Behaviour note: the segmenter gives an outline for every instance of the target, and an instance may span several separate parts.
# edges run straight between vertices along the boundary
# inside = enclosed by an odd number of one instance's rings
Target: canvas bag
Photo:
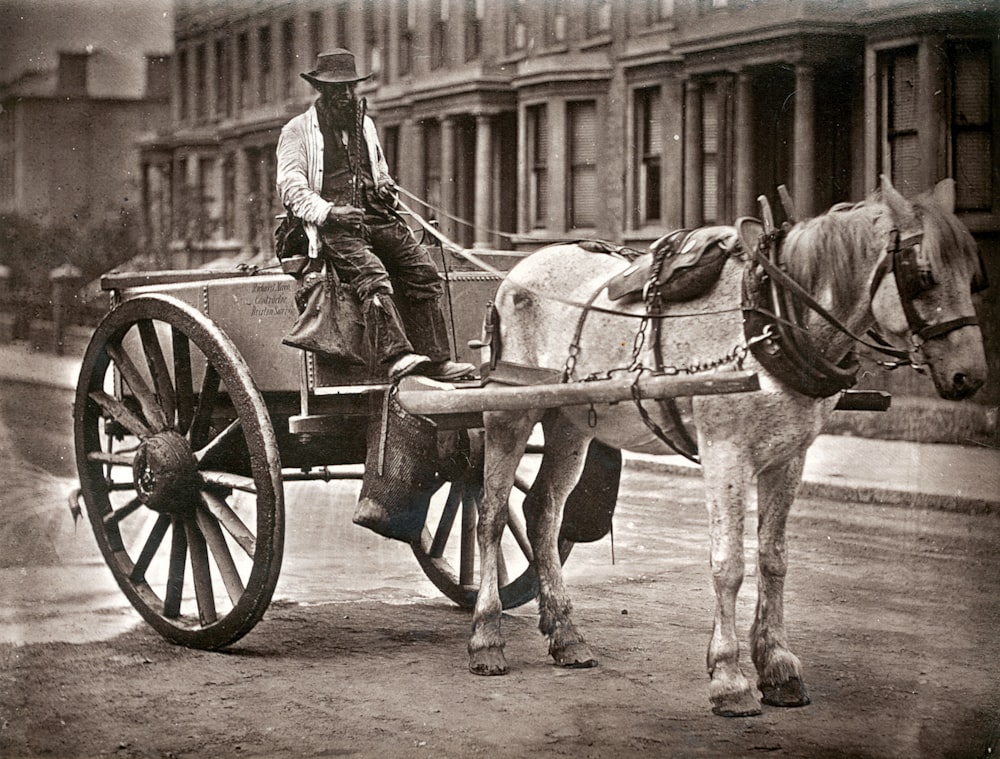
[[[302,278],[300,287],[294,297],[300,313],[291,330],[281,341],[286,345],[317,353],[352,364],[366,365],[362,353],[364,342],[364,323],[357,300],[347,287],[343,287],[331,266],[324,262],[322,270],[309,272]]]

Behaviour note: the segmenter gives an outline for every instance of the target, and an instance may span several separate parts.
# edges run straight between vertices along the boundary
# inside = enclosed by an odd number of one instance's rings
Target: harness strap
[[[758,264],[770,275],[773,283],[781,285],[798,297],[801,301],[835,328],[856,342],[871,349],[896,358],[906,359],[910,356],[907,351],[879,345],[868,341],[860,337],[851,331],[817,301],[795,280],[760,252],[761,245],[752,249],[749,253]],[[766,245],[769,249],[779,235],[772,235]],[[799,329],[804,329],[797,325]]]

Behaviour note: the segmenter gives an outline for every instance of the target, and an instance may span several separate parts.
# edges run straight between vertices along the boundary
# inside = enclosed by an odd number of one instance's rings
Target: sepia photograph
[[[0,758],[402,757],[589,758],[986,759],[1000,755],[1000,11],[996,0],[0,0]]]

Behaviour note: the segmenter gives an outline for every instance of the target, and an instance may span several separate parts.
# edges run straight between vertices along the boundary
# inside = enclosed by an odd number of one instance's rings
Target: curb
[[[997,500],[951,494],[931,493],[905,490],[898,487],[843,483],[821,476],[807,476],[803,478],[799,494],[807,497],[837,499],[862,503],[959,513],[973,515],[1000,515],[1000,493]],[[626,455],[623,464],[626,469],[676,476],[701,477],[701,470],[696,464],[684,462],[661,460],[651,456],[639,458]]]

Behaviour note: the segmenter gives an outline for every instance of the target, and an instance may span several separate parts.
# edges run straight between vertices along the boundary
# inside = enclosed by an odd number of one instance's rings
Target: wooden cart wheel
[[[412,550],[426,575],[445,596],[464,608],[473,608],[479,588],[476,531],[478,505],[484,493],[480,473],[474,472],[472,476],[449,483],[433,499],[421,539],[411,544]],[[503,609],[515,608],[534,599],[538,591],[538,582],[527,537],[523,513],[523,501],[536,473],[544,446],[533,438],[520,465],[508,507],[508,522],[501,545],[499,587]],[[559,539],[560,557],[564,563],[574,544],[569,540]]]
[[[208,318],[184,302],[160,293],[128,299],[108,314],[95,331],[84,356],[75,398],[75,443],[81,490],[96,539],[112,573],[133,606],[162,636],[174,643],[201,649],[218,649],[240,639],[261,619],[271,599],[279,574],[283,551],[284,511],[279,450],[267,409],[242,356],[228,337]]]

